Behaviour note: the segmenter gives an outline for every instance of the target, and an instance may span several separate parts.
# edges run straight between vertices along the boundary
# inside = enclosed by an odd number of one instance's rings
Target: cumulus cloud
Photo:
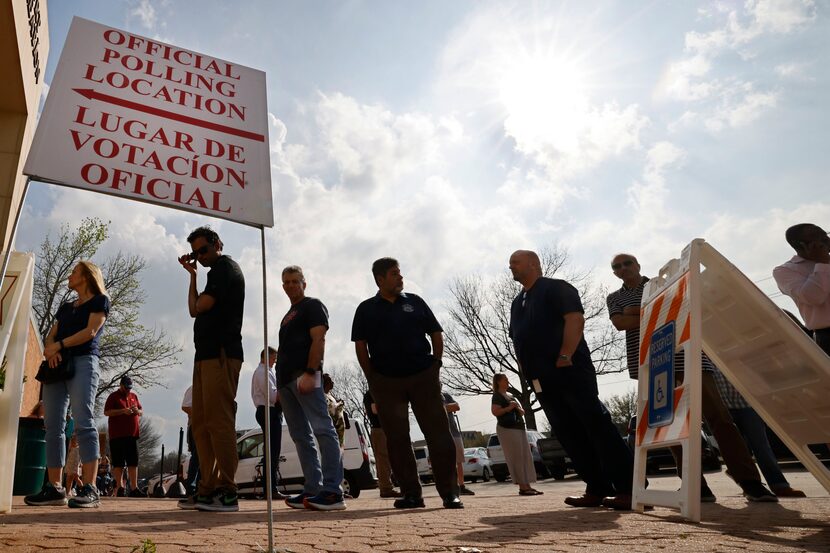
[[[775,92],[757,92],[749,90],[734,97],[727,94],[721,103],[704,123],[707,129],[714,132],[720,131],[726,128],[738,128],[749,124],[761,117],[763,113],[775,107],[779,95]]]
[[[133,6],[128,12],[130,17],[135,18],[148,30],[154,30],[158,21],[156,9],[151,0],[139,0],[137,3],[133,2]]]
[[[717,9],[704,12],[707,17],[718,21],[718,28],[703,32],[693,30],[685,34],[685,57],[669,64],[657,88],[657,96],[683,102],[701,104],[706,107],[697,109],[707,112],[691,117],[684,113],[683,119],[672,124],[670,130],[702,122],[707,130],[714,132],[746,125],[758,119],[763,113],[777,105],[778,93],[771,90],[759,91],[756,84],[735,74],[728,76],[713,76],[714,60],[726,52],[734,52],[746,60],[755,56],[749,48],[763,35],[784,35],[802,30],[816,19],[816,5],[812,0],[747,0],[742,10],[721,5]],[[803,68],[797,61],[773,67],[774,72],[785,77],[798,75]]]
[[[628,191],[628,201],[635,211],[635,219],[643,221],[654,220],[656,214],[665,213],[665,201],[668,195],[665,183],[665,174],[668,169],[680,165],[684,159],[685,155],[683,150],[670,142],[662,141],[651,147],[647,154],[643,174],[640,180],[631,185]]]
[[[807,72],[811,64],[806,62],[792,62],[781,64],[775,66],[775,71],[780,77],[798,80],[814,80],[814,78],[808,75]]]
[[[286,160],[301,173],[315,173],[325,186],[336,186],[358,193],[372,193],[422,169],[441,165],[445,150],[463,139],[463,128],[461,123],[451,116],[436,117],[416,112],[396,114],[384,106],[360,104],[355,99],[339,93],[321,94],[315,103],[304,108],[314,119],[314,142],[298,147],[287,146],[285,153]],[[285,141],[284,131],[277,129],[277,140]]]

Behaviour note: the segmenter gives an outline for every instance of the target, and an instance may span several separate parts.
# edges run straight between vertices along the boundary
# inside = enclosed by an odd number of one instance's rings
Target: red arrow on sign
[[[98,100],[131,109],[204,128],[221,132],[261,142],[265,142],[265,138],[263,135],[195,118],[170,111],[145,105],[140,103],[124,99],[98,92],[92,89],[72,89],[76,92],[89,99]]]

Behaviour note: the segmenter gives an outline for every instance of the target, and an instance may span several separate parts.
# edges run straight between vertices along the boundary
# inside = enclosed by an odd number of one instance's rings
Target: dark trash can
[[[13,495],[28,495],[38,493],[43,486],[46,467],[46,455],[45,432],[43,419],[26,417],[19,419],[19,426],[13,486]]]

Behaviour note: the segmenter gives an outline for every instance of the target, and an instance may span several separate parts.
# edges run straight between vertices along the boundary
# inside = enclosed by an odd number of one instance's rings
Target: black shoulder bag
[[[74,366],[70,362],[70,357],[66,351],[61,354],[61,360],[55,368],[50,367],[47,360],[42,361],[37,373],[35,379],[45,384],[68,380],[74,377],[75,371]]]

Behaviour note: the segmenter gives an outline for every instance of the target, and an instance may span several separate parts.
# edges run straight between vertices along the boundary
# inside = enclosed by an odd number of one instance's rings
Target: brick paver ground
[[[674,510],[659,508],[644,514],[616,512],[602,509],[574,509],[562,504],[564,496],[582,491],[582,484],[573,476],[561,482],[546,480],[536,486],[546,494],[538,497],[518,497],[514,484],[493,482],[471,485],[478,495],[463,498],[467,508],[456,511],[443,510],[433,487],[424,488],[428,508],[404,512],[393,510],[391,500],[380,499],[376,491],[366,491],[344,511],[324,513],[292,510],[275,501],[275,545],[280,551],[305,552],[478,552],[644,552],[767,552],[771,553],[830,552],[830,497],[808,472],[798,471],[786,473],[792,485],[806,490],[807,499],[783,500],[777,504],[749,504],[739,495],[738,488],[723,474],[706,475],[719,502],[703,505],[701,524],[685,522]],[[80,553],[145,551],[140,544],[150,539],[158,552],[253,552],[267,549],[267,533],[265,501],[241,500],[239,513],[204,513],[176,509],[175,500],[107,498],[98,510],[75,510],[64,507],[28,507],[16,496],[12,513],[0,514],[0,552],[70,551]],[[657,488],[676,485],[670,477],[650,478]]]

